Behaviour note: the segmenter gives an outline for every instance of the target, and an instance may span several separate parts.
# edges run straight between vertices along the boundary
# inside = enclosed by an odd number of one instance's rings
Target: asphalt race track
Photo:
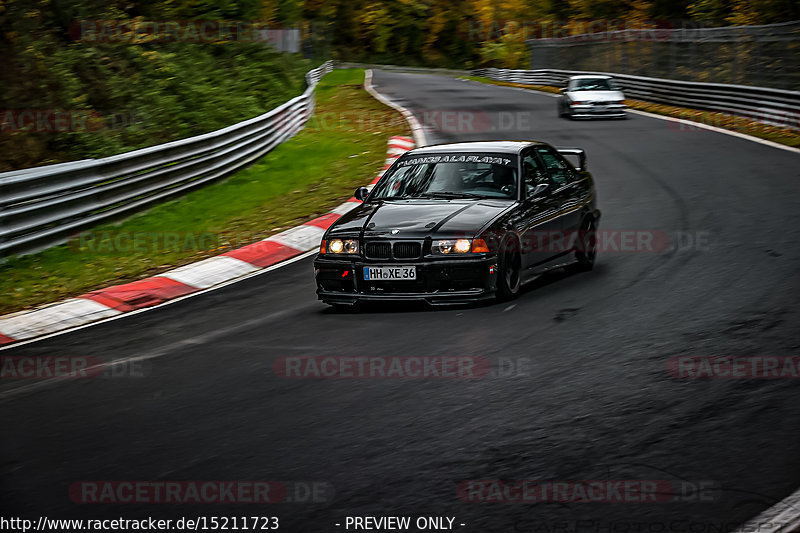
[[[376,89],[412,110],[429,125],[428,143],[462,140],[531,139],[584,148],[598,188],[602,230],[662,231],[683,242],[662,252],[600,252],[594,272],[572,275],[555,273],[536,280],[514,303],[440,309],[403,305],[337,315],[315,299],[311,257],[191,299],[1,352],[3,356],[92,356],[106,360],[148,356],[144,378],[66,380],[44,388],[20,389],[25,383],[3,380],[2,515],[99,518],[248,515],[279,516],[282,531],[343,531],[346,516],[451,516],[462,531],[637,531],[712,531],[722,523],[731,528],[761,512],[800,487],[800,382],[796,379],[676,379],[667,373],[667,360],[677,356],[796,356],[800,347],[800,161],[797,154],[725,135],[637,115],[622,121],[568,121],[557,118],[554,97],[443,77],[375,72]],[[71,483],[88,480],[268,480],[326,483],[336,493],[325,501],[253,505],[75,504],[67,493]],[[688,488],[682,501],[635,503],[567,502],[513,503],[461,501],[456,493],[459,482],[478,479],[597,480],[667,480]],[[298,356],[478,356],[491,360],[493,371],[481,379],[287,379],[275,376],[272,365],[279,357]],[[441,119],[442,110],[458,111],[463,120]],[[689,488],[713,486],[698,496]]]

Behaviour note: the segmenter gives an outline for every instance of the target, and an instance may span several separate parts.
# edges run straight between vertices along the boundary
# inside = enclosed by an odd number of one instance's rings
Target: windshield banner
[[[517,166],[515,160],[510,157],[505,157],[480,154],[459,153],[457,154],[441,154],[426,156],[414,156],[401,159],[396,163],[398,167],[403,167],[423,164],[440,163],[450,163],[454,162],[465,163],[477,163],[492,164],[513,167]]]

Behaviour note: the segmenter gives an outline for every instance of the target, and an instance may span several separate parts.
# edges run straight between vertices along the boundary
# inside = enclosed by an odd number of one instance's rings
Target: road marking
[[[181,349],[206,343],[254,326],[283,316],[289,313],[287,308],[239,323],[229,327],[218,329],[196,336],[182,339],[151,350],[138,355],[116,359],[86,368],[83,370],[91,375],[91,371],[95,369],[102,369],[144,361],[164,356]],[[55,377],[16,387],[0,392],[0,403],[17,396],[66,382],[72,382],[76,380]],[[139,311],[135,311],[120,316],[128,316]],[[177,299],[165,303],[163,306],[178,300]],[[193,293],[185,297],[193,296],[199,293]],[[257,271],[254,275],[262,273]],[[161,308],[161,306],[149,309]]]
[[[635,109],[627,109],[628,112],[637,114],[653,118],[681,123],[709,130],[714,132],[721,133],[768,146],[800,154],[800,149],[738,132],[704,124],[699,122],[662,115],[655,114]]]
[[[186,299],[207,293],[250,278],[256,276],[269,272],[307,258],[317,253],[316,248],[309,251],[271,266],[256,271],[241,277],[229,280],[218,285],[182,296],[174,299],[168,300],[156,306],[147,307],[120,314],[60,331],[55,332],[39,337],[19,341],[15,343],[0,347],[0,352],[35,342],[72,332],[89,327],[138,314],[143,312],[157,310]]]
[[[626,112],[657,119],[671,121],[685,124],[715,132],[724,134],[776,148],[795,153],[800,153],[800,149],[742,133],[697,122],[686,119],[682,119],[628,108]],[[483,86],[495,87],[533,93],[557,98],[561,95],[537,90],[515,87],[501,86],[479,82],[474,80],[464,80],[467,81],[472,81]]]
[[[800,530],[800,489],[799,489],[737,529],[739,531],[751,531],[761,533],[789,533]]]

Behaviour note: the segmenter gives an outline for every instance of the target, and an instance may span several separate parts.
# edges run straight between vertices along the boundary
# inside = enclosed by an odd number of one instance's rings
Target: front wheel
[[[521,258],[516,239],[511,236],[509,236],[504,239],[499,251],[498,258],[497,298],[501,301],[506,301],[514,298],[518,295],[521,284]]]

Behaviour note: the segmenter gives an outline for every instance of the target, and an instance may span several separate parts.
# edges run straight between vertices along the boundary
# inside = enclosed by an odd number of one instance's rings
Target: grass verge
[[[66,243],[31,255],[10,258],[0,266],[0,314],[17,311],[105,287],[156,275],[170,269],[255,242],[287,228],[324,214],[351,196],[354,189],[371,181],[383,165],[389,136],[411,134],[401,115],[372,98],[363,88],[364,70],[334,70],[323,78],[317,88],[317,109],[305,129],[252,165],[226,179],[150,209],[118,223],[103,225],[83,233]]]
[[[738,132],[792,147],[800,147],[800,130],[769,125],[743,117],[716,112],[711,112],[635,100],[626,99],[629,108],[691,121],[710,126]],[[496,81],[484,77],[472,76],[464,76],[464,79],[495,85],[515,87],[556,94],[559,92],[557,88],[548,86],[528,85]]]

